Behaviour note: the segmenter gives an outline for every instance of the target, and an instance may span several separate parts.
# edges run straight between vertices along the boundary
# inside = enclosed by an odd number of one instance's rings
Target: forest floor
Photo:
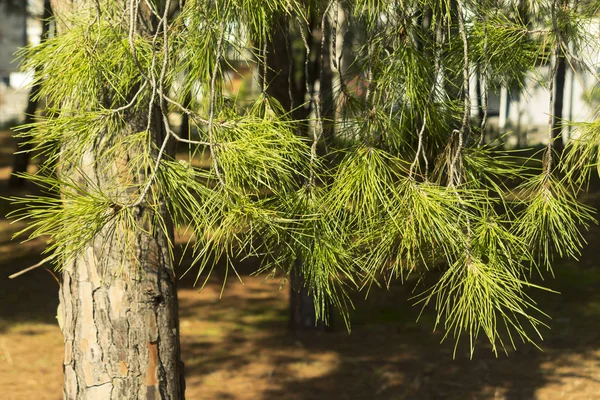
[[[472,360],[466,347],[460,347],[453,360],[454,342],[450,339],[440,344],[443,332],[433,330],[434,315],[428,311],[416,322],[420,309],[410,305],[415,282],[393,283],[390,289],[374,288],[366,300],[361,295],[356,298],[350,335],[339,320],[331,333],[294,333],[287,332],[287,312],[288,287],[247,274],[253,265],[240,265],[244,285],[230,276],[221,299],[222,273],[216,272],[202,291],[192,286],[194,276],[184,276],[179,288],[182,356],[186,363],[187,399],[249,400],[378,399],[429,399],[592,400],[600,398],[600,229],[594,225],[587,234],[588,245],[579,261],[559,261],[555,268],[555,278],[546,278],[543,284],[561,294],[538,291],[531,294],[551,319],[546,320],[551,329],[543,329],[542,352],[531,345],[518,343],[517,349],[496,357],[485,343],[478,345]],[[45,243],[41,240],[21,244],[11,240],[12,234],[24,226],[0,218],[0,397],[7,400],[62,399],[62,337],[55,318],[58,301],[58,283],[50,272],[39,268],[14,280],[7,276],[39,261]],[[0,196],[28,194],[32,188],[10,193],[6,188],[13,145],[7,132],[0,132]],[[8,202],[0,199],[0,217],[12,208]],[[592,205],[600,206],[600,195],[595,193],[587,198]]]

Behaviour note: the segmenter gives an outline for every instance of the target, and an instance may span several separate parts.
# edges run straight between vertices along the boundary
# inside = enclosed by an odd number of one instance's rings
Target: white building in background
[[[533,72],[530,72],[523,88],[502,88],[499,93],[490,93],[489,106],[489,114],[494,117],[491,122],[498,126],[499,133],[514,132],[509,139],[509,144],[516,145],[520,137],[520,145],[525,146],[547,143],[548,137],[549,113],[549,89],[534,80]],[[563,102],[563,119],[567,121],[582,122],[592,120],[597,106],[586,100],[586,95],[594,88],[600,85],[598,78],[600,74],[600,50],[597,41],[580,49],[576,57],[587,65],[589,69],[580,65],[575,61],[575,71],[571,68],[570,61],[567,61]],[[597,20],[587,28],[591,36],[596,38],[600,37],[600,20]],[[565,127],[562,133],[565,142],[576,133]],[[548,66],[537,69],[537,73],[547,79],[549,75]],[[472,89],[472,97],[476,98],[476,92]],[[473,87],[477,83],[473,80]],[[477,112],[476,107],[473,112]]]
[[[44,0],[22,0],[28,2],[28,13],[9,12],[5,5],[0,5],[0,126],[15,123],[21,120],[27,104],[29,90],[27,86],[33,78],[31,74],[20,72],[20,64],[15,55],[18,50],[26,45],[39,43],[42,30],[42,22],[34,16],[42,16]]]

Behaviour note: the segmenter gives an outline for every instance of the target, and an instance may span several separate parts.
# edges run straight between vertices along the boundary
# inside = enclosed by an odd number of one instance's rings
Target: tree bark
[[[135,223],[127,227],[120,225],[105,226],[74,259],[66,260],[63,266],[58,317],[64,337],[64,399],[167,399],[178,400],[184,398],[183,364],[180,360],[178,305],[175,276],[168,248],[172,228],[169,233],[152,225],[156,216],[144,201],[136,209],[134,216]],[[116,199],[133,198],[140,194],[139,182],[147,182],[149,172],[144,170],[132,171],[127,169],[127,161],[137,155],[134,151],[148,151],[145,147],[135,150],[130,149],[119,159],[109,159],[97,156],[113,145],[110,137],[129,135],[146,130],[147,117],[144,111],[132,111],[122,117],[127,121],[122,130],[98,139],[94,148],[87,148],[78,167],[60,165],[59,174],[68,176],[75,181],[83,193],[99,189]],[[61,7],[54,9],[58,16],[57,21],[80,6],[85,5],[88,0],[55,0]],[[156,111],[150,134],[154,142],[160,144],[166,136]],[[154,196],[151,202],[160,204],[158,213],[164,221],[169,221],[165,205],[166,199]],[[58,24],[59,34],[67,30],[68,26]],[[135,110],[147,110],[148,103]],[[123,245],[126,241],[128,245],[125,252]],[[139,26],[153,26],[148,23]]]
[[[180,361],[179,344],[178,307],[176,289],[176,281],[166,248],[167,244],[166,238],[160,232],[152,236],[136,231],[137,255],[141,265],[125,260],[118,246],[111,247],[107,242],[112,234],[126,235],[130,232],[111,233],[103,232],[91,243],[80,256],[65,265],[59,296],[65,347],[64,362],[64,399],[184,399],[183,366]],[[107,272],[123,269],[122,275]]]

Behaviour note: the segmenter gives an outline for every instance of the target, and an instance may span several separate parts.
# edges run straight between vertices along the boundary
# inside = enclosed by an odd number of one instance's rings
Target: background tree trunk
[[[281,16],[271,36],[271,40],[267,45],[267,94],[278,100],[285,110],[291,112],[291,117],[296,120],[303,120],[309,117],[311,111],[310,104],[306,107],[301,107],[312,93],[306,93],[306,86],[305,79],[307,79],[309,88],[314,89],[316,82],[320,77],[319,86],[323,112],[322,116],[325,120],[322,143],[326,143],[332,140],[333,126],[329,121],[334,117],[332,86],[332,72],[330,67],[329,46],[329,40],[327,36],[323,55],[326,62],[320,74],[321,53],[321,45],[320,35],[327,33],[318,30],[316,40],[311,31],[306,39],[309,45],[315,44],[311,50],[315,55],[309,66],[309,76],[304,76],[305,52],[297,53],[302,55],[299,60],[294,58],[293,42],[301,39],[291,28],[293,22]],[[290,279],[289,314],[289,330],[294,331],[305,331],[309,330],[324,331],[328,328],[323,321],[317,321],[314,298],[305,286],[301,273],[302,265],[302,259],[298,258],[292,267]],[[307,126],[302,126],[302,136],[308,136]],[[296,73],[298,66],[303,71],[299,80]],[[309,26],[321,26],[316,21]]]
[[[329,329],[323,319],[317,320],[315,308],[315,299],[313,295],[309,293],[308,289],[305,285],[305,280],[301,274],[301,264],[302,260],[298,258],[295,263],[294,267],[291,272],[290,280],[289,315],[289,329],[294,332],[309,331],[315,331],[324,332]],[[327,307],[326,311],[329,315],[330,307]],[[328,321],[331,325],[331,320]]]
[[[189,115],[186,113],[181,113],[181,121],[179,133],[179,137],[186,139],[190,139],[190,126]],[[191,92],[186,95],[184,102],[184,106],[189,109],[192,109],[193,105]]]
[[[552,140],[553,139],[552,145],[557,154],[561,155],[564,149],[564,144],[562,136],[561,136],[563,124],[563,113],[564,93],[566,73],[566,60],[564,55],[560,54],[556,61],[558,63],[556,71],[555,82],[555,98],[553,106]]]

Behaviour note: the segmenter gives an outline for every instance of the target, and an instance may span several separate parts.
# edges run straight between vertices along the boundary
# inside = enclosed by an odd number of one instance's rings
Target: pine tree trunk
[[[62,275],[62,283],[59,296],[65,347],[64,362],[64,399],[184,399],[183,365],[179,360],[179,343],[178,308],[175,279],[168,256],[166,238],[160,233],[153,237],[137,232],[138,254],[141,265],[139,269],[133,260],[122,266],[123,259],[118,246],[111,247],[104,241],[108,233],[99,235],[81,256],[66,265]],[[121,268],[131,271],[122,275],[105,273],[106,269],[116,271]]]
[[[175,277],[168,249],[168,238],[162,229],[143,229],[126,230],[122,227],[106,226],[75,259],[67,261],[64,267],[60,292],[60,321],[65,343],[64,372],[65,376],[64,399],[131,399],[135,398],[180,400],[184,398],[183,364],[180,360],[178,306]],[[97,149],[90,149],[86,156],[91,157],[75,171],[69,174],[84,191],[90,181],[107,190],[113,185],[116,193],[124,173],[117,167],[123,160],[115,160],[112,168],[92,157]],[[136,227],[148,227],[152,222],[152,212],[140,206],[136,214]],[[138,116],[122,134],[126,135],[144,129],[145,116]],[[157,120],[154,130],[157,141],[162,139]],[[163,205],[161,213],[163,219],[169,221]],[[127,241],[132,247],[124,251],[122,244]],[[140,173],[138,179],[143,182],[147,177]],[[152,199],[164,205],[164,199]],[[86,179],[81,179],[79,174],[85,174]],[[130,160],[136,154],[128,154]]]
[[[163,229],[137,228],[148,227],[154,219],[150,211],[141,205],[135,215],[135,228],[128,230],[120,226],[106,226],[76,258],[65,263],[62,278],[59,317],[65,345],[64,368],[65,378],[64,399],[130,399],[134,398],[179,400],[184,398],[183,365],[180,360],[178,306],[175,275],[169,253],[169,241]],[[87,186],[91,181],[108,191],[113,185],[115,197],[124,172],[118,167],[124,160],[115,160],[112,167],[92,156],[98,149],[90,149],[86,154],[89,158],[73,172],[67,172],[84,191],[91,189]],[[143,115],[130,121],[130,126],[121,134],[126,135],[144,129],[145,119]],[[164,220],[168,221],[163,199],[155,199],[163,204],[161,213]],[[160,140],[161,133],[156,123],[154,127],[156,140]],[[142,181],[148,178],[141,171],[137,178]],[[124,249],[125,241],[131,246]],[[130,160],[136,154],[128,154]]]
[[[64,337],[64,398],[98,400],[115,399],[167,399],[178,400],[184,398],[183,364],[180,360],[178,306],[175,275],[169,253],[169,239],[164,229],[152,229],[154,213],[142,203],[136,208],[134,229],[127,229],[120,225],[104,227],[76,257],[66,261],[63,267],[58,317]],[[116,159],[95,156],[104,152],[103,146],[110,146],[109,139],[99,138],[94,148],[86,149],[79,166],[59,165],[59,175],[69,177],[85,192],[97,188],[121,201],[136,197],[141,192],[136,182],[147,182],[149,171],[127,169],[127,161],[136,157],[135,151],[148,151],[143,148],[132,150]],[[148,104],[124,116],[127,123],[117,134],[122,137],[146,130]],[[58,18],[88,4],[89,0],[54,0],[53,6]],[[150,131],[155,143],[162,143],[164,135],[157,109]],[[163,199],[154,194],[151,202],[161,204],[159,212],[164,221],[169,221]],[[58,24],[59,34],[67,30],[69,26]],[[128,251],[123,250],[126,241]]]

